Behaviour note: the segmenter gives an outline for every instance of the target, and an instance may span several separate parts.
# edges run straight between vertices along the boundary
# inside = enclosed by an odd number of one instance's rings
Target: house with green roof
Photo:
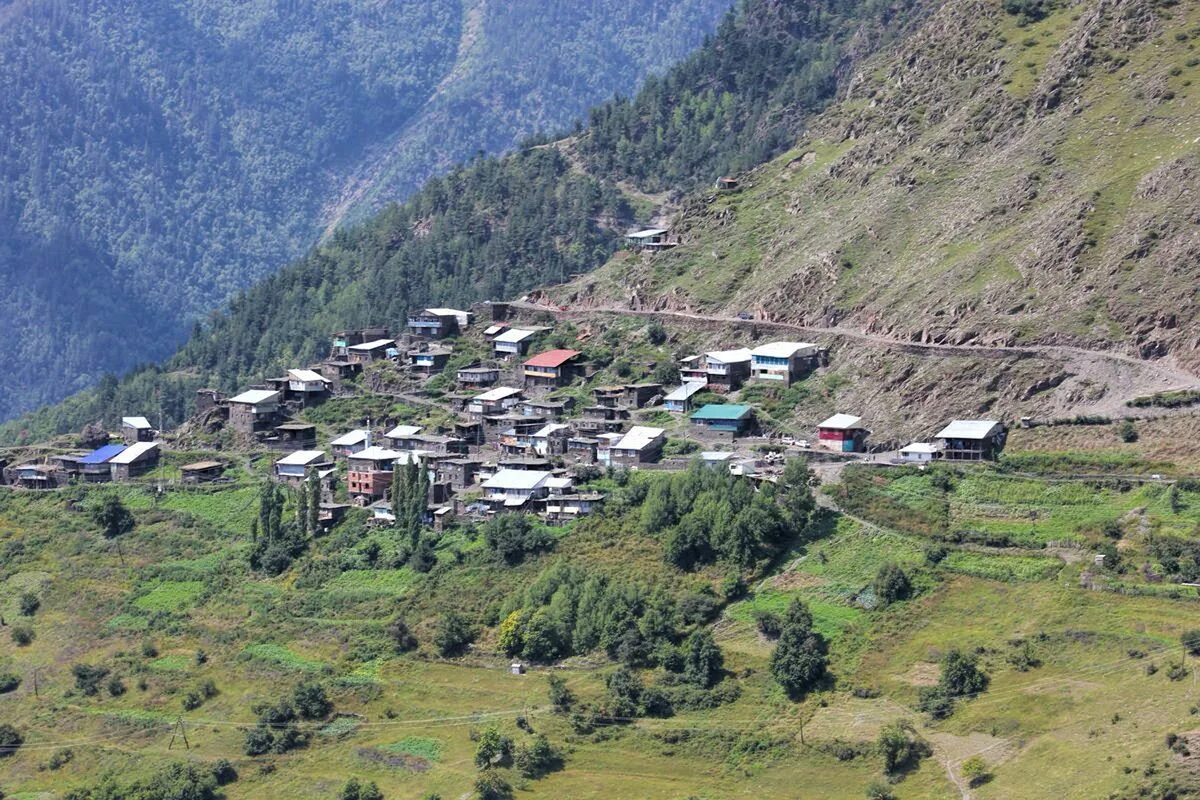
[[[693,425],[706,428],[710,431],[729,434],[735,436],[743,434],[754,422],[754,413],[751,406],[742,404],[707,404],[692,414],[690,420]]]

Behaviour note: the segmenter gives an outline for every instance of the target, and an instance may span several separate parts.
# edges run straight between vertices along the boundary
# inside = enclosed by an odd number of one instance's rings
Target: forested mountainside
[[[944,4],[921,30],[857,73],[842,100],[814,119],[795,148],[745,177],[742,191],[692,204],[678,222],[686,245],[652,258],[618,258],[601,271],[548,294],[554,304],[616,304],[729,316],[748,311],[758,318],[851,330],[902,341],[991,345],[1058,344],[1110,350],[1194,370],[1200,366],[1196,297],[1200,244],[1200,197],[1193,186],[1200,167],[1200,11],[1196,4],[1132,0],[1028,4],[957,0]]]
[[[691,173],[686,185],[709,181],[725,167],[776,152],[803,130],[804,113],[784,113],[799,96],[812,108],[831,101],[853,62],[886,41],[922,11],[918,3],[746,0],[703,48],[631,101],[617,100],[592,114],[598,124],[559,142],[532,144],[507,158],[480,158],[428,184],[409,200],[334,238],[290,267],[235,298],[228,310],[206,323],[165,367],[147,367],[119,381],[106,377],[97,389],[4,426],[3,439],[28,441],[98,420],[112,420],[134,407],[156,409],[161,396],[166,422],[181,420],[192,390],[207,383],[229,390],[248,378],[323,354],[329,331],[354,324],[398,324],[411,307],[505,297],[591,269],[609,259],[627,225],[656,211],[633,180],[616,189],[619,178],[632,177],[632,168],[609,171],[597,155],[608,147],[629,163],[669,162]],[[696,122],[685,157],[673,140],[691,116]],[[667,127],[650,123],[663,103],[679,111]],[[646,115],[646,124],[631,124]]]
[[[726,11],[730,0],[607,0],[585,3],[488,2],[481,0],[355,3],[339,0],[245,3],[222,0],[92,0],[88,3],[0,1],[0,267],[0,331],[13,357],[9,378],[0,387],[0,420],[92,385],[102,374],[168,355],[184,340],[190,321],[223,304],[232,294],[305,252],[330,225],[410,193],[430,175],[481,151],[500,152],[532,132],[568,125],[595,103],[634,89],[647,74],[667,68],[696,47]]]

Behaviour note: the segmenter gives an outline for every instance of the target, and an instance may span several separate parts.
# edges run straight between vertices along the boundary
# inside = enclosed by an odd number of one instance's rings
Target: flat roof
[[[334,439],[330,442],[331,446],[351,446],[367,440],[369,436],[369,432],[361,429],[357,429],[342,435]]]
[[[497,387],[472,398],[472,401],[476,401],[491,402],[505,399],[521,393],[522,389],[510,387]]]
[[[1000,423],[993,420],[954,420],[934,436],[937,438],[979,440],[987,438]]]
[[[280,394],[278,391],[265,389],[251,389],[230,398],[229,403],[235,403],[257,405],[272,400],[277,400]]]
[[[753,411],[749,405],[735,404],[707,404],[692,414],[690,419],[711,420],[738,420],[747,416]]]
[[[735,455],[735,453],[728,451],[702,451],[700,454],[701,459],[705,461],[724,461],[732,459]]]
[[[212,460],[194,462],[181,466],[180,470],[185,472],[196,471],[201,471],[220,468],[224,466],[223,462]]]
[[[818,346],[814,343],[782,341],[777,341],[764,344],[754,348],[751,352],[753,356],[777,358],[789,358],[799,352],[814,349]]]
[[[644,426],[632,426],[621,439],[612,445],[614,449],[639,451],[648,446],[665,433],[665,429],[656,427]]]
[[[856,429],[860,427],[861,417],[842,413],[838,413],[819,423],[818,428],[841,430]]]
[[[939,448],[934,444],[926,442],[914,442],[900,449],[900,453],[933,453],[938,452]]]
[[[158,450],[159,446],[157,442],[138,442],[126,448],[119,454],[109,460],[109,464],[130,464],[149,454]]]
[[[298,431],[315,429],[315,424],[292,421],[276,426],[275,430]]]
[[[565,349],[555,349],[538,354],[524,362],[524,366],[529,367],[544,367],[553,368],[558,367],[575,358],[582,354],[580,351]]]
[[[667,233],[667,229],[655,228],[649,228],[633,232],[627,234],[627,238],[636,239],[645,238],[649,238]]]
[[[122,418],[122,426],[129,427],[141,430],[144,429],[151,429],[151,424],[145,416],[126,416]]]

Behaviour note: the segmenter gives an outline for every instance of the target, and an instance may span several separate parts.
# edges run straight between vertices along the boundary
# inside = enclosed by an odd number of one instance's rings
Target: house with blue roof
[[[110,461],[125,451],[127,445],[121,444],[111,444],[102,446],[79,458],[77,462],[81,479],[88,482],[106,482],[111,480],[111,474]]]
[[[704,428],[715,433],[728,434],[731,438],[743,434],[752,426],[754,419],[754,413],[751,406],[742,404],[707,404],[692,414],[690,418],[692,425]]]

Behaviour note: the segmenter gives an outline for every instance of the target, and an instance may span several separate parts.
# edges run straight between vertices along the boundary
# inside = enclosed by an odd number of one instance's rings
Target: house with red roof
[[[524,362],[523,367],[524,382],[527,387],[536,386],[558,387],[568,384],[579,374],[581,366],[580,362],[581,352],[567,349],[555,349],[538,354]]]

